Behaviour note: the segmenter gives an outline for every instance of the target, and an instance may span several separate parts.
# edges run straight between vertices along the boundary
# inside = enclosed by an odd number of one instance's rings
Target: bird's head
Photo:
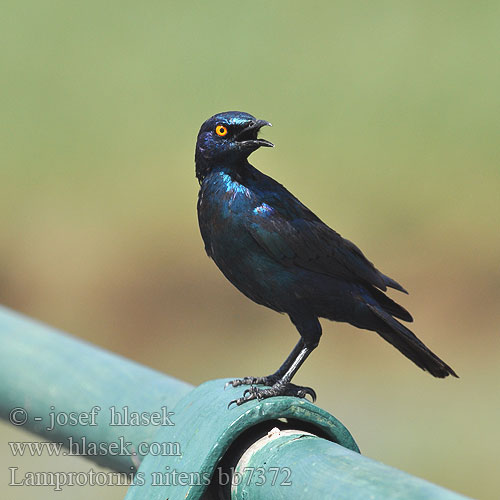
[[[258,120],[253,116],[247,113],[234,111],[217,114],[205,121],[201,127],[198,135],[195,154],[196,174],[199,180],[204,178],[212,166],[223,164],[234,164],[244,160],[253,152],[261,147],[274,147],[271,142],[257,137],[259,130],[264,126],[272,126],[268,121]]]

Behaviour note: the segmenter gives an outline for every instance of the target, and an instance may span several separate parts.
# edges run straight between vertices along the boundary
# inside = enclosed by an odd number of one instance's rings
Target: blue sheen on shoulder
[[[230,192],[234,195],[239,194],[243,194],[248,197],[250,196],[250,192],[246,187],[239,183],[233,180],[227,173],[221,172],[220,174],[224,183],[225,188],[226,192]]]
[[[267,213],[271,213],[273,210],[274,209],[265,203],[263,203],[255,208],[254,208],[253,212],[256,214],[264,215]]]

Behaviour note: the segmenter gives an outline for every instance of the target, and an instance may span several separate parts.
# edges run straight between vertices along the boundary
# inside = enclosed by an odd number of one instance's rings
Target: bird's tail
[[[400,323],[389,314],[378,307],[370,304],[366,304],[379,320],[378,324],[377,333],[396,348],[404,355],[422,369],[439,378],[443,378],[450,375],[459,378],[455,371],[430,350],[407,328]]]

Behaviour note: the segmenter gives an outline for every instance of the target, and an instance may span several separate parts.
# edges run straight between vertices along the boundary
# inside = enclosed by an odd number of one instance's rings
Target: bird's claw
[[[305,398],[308,394],[310,396],[313,403],[316,401],[317,397],[316,392],[310,387],[298,387],[299,391],[298,389],[297,397]]]
[[[242,404],[255,399],[261,400],[277,396],[289,396],[301,398],[305,398],[308,394],[310,396],[313,402],[315,402],[317,397],[316,393],[313,388],[299,386],[292,384],[283,384],[277,383],[267,389],[259,388],[252,386],[246,389],[241,397],[230,402],[228,408],[234,403],[238,406],[242,405]]]

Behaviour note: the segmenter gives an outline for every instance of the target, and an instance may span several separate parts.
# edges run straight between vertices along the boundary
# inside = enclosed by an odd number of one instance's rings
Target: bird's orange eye
[[[227,135],[228,131],[226,127],[222,125],[218,125],[216,128],[216,134],[222,137],[226,135]]]

